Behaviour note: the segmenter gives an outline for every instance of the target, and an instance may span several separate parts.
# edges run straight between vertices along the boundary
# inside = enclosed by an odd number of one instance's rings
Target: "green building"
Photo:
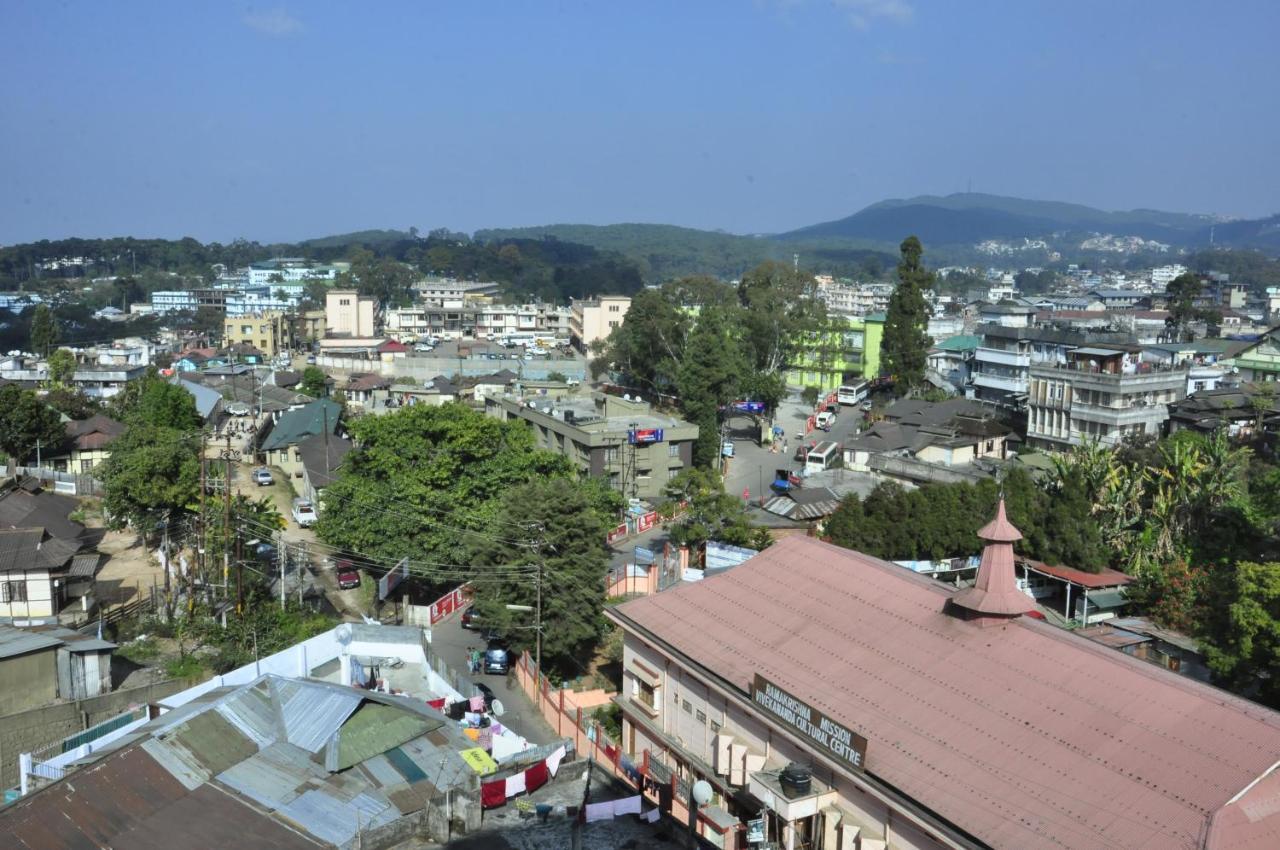
[[[793,386],[816,386],[825,391],[836,390],[840,385],[855,379],[879,377],[880,368],[880,350],[886,314],[878,313],[862,317],[832,315],[832,321],[845,323],[845,327],[831,332],[811,334],[802,344],[801,352],[787,372],[787,383]]]
[[[1255,341],[1245,346],[1226,362],[1239,370],[1240,378],[1248,382],[1271,382],[1280,381],[1280,325],[1270,329]]]

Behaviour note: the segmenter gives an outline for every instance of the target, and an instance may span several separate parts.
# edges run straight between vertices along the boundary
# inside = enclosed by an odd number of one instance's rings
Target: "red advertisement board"
[[[465,606],[469,593],[469,585],[463,585],[446,594],[431,604],[430,609],[430,623],[434,625],[446,617]]]
[[[610,531],[607,536],[607,542],[611,545],[624,538],[627,536],[627,527],[625,523],[622,523]]]
[[[637,522],[637,533],[642,533],[652,528],[656,523],[658,516],[657,512],[649,512],[638,517]]]

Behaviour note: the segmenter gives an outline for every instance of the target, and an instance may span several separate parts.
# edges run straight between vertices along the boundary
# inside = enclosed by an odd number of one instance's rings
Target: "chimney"
[[[978,532],[978,536],[986,542],[974,586],[957,593],[950,601],[953,608],[962,610],[968,619],[982,619],[986,625],[998,623],[1034,610],[1035,606],[1032,598],[1017,588],[1014,561],[1013,543],[1021,539],[1021,532],[1007,519],[1004,499],[1000,498],[995,518]]]

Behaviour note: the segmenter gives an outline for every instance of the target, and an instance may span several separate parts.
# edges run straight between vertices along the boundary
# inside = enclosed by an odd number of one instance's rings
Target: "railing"
[[[71,736],[19,756],[20,789],[23,796],[29,792],[34,780],[47,782],[54,782],[63,778],[69,771],[69,765],[89,755],[149,721],[151,717],[148,706],[137,706]]]

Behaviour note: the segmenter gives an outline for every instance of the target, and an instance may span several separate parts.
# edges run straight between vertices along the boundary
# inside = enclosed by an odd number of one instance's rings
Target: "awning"
[[[1093,592],[1087,594],[1087,600],[1090,605],[1100,608],[1116,608],[1128,603],[1127,595],[1123,589],[1108,589]]]
[[[74,556],[71,560],[67,574],[69,578],[93,578],[96,574],[101,557],[99,553],[87,553]]]

